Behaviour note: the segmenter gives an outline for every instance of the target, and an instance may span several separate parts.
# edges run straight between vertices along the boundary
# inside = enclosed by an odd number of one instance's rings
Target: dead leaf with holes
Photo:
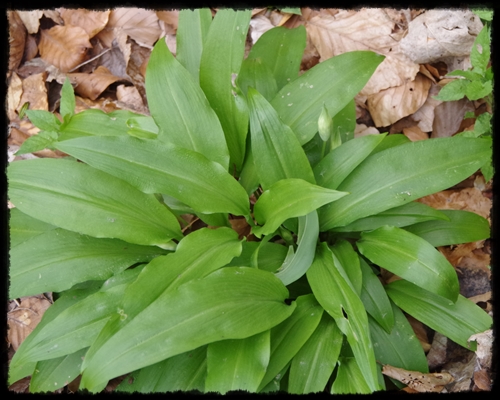
[[[392,87],[371,95],[367,99],[367,105],[376,127],[381,127],[388,126],[401,119],[416,112],[425,102],[428,96],[428,92],[431,85],[431,81],[421,74],[418,73],[414,81],[409,81],[398,87]]]
[[[81,27],[87,32],[89,39],[93,37],[103,29],[107,25],[109,17],[110,10],[104,11],[100,11],[84,9],[73,9],[61,8],[60,13],[65,25],[69,25]]]
[[[71,79],[72,83],[76,83],[75,92],[81,96],[86,97],[92,100],[96,100],[103,91],[106,90],[109,85],[120,80],[120,78],[110,73],[110,72],[106,67],[100,66],[91,74],[79,73],[68,74],[69,78]]]
[[[41,58],[50,64],[54,65],[63,72],[68,72],[80,64],[85,58],[87,49],[92,47],[87,32],[82,28],[69,25],[64,26],[56,25],[50,29],[41,31],[41,39],[39,45],[39,49]]]
[[[419,66],[402,53],[399,48],[399,41],[401,37],[401,32],[394,32],[396,24],[383,8],[365,8],[358,11],[354,10],[341,10],[335,15],[323,13],[317,15],[311,14],[305,25],[310,37],[321,57],[321,61],[349,51],[360,50],[369,50],[386,56],[386,59],[382,62],[361,92],[364,95],[370,95],[391,87],[399,87],[409,80],[413,80],[419,70]]]
[[[409,387],[419,392],[441,392],[445,386],[453,381],[453,377],[447,373],[422,373],[418,371],[410,371],[388,365],[384,365],[382,369],[382,373],[405,384]]]
[[[18,307],[8,313],[8,341],[16,351],[20,345],[29,334],[33,331],[40,321],[45,311],[51,304],[44,296],[40,295],[41,296],[32,296],[23,298],[23,299]]]

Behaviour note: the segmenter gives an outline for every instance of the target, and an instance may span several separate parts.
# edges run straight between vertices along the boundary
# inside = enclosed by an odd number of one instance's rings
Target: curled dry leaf
[[[8,68],[10,72],[17,69],[21,62],[23,57],[26,38],[26,29],[22,21],[17,12],[13,11],[8,11],[7,14],[9,26],[9,63]]]
[[[483,27],[478,16],[468,10],[429,10],[419,16],[409,23],[408,33],[401,41],[401,51],[416,63],[431,63],[447,57],[458,56],[466,56],[470,53],[474,40]]]
[[[474,379],[475,387],[473,391],[479,390],[484,391],[490,391],[491,389],[492,382],[490,376],[490,375],[486,369],[481,369],[481,370],[474,372]]]
[[[491,329],[484,332],[477,334],[471,336],[468,341],[476,341],[477,343],[476,355],[480,364],[482,368],[491,368],[492,354],[493,336],[493,332]]]
[[[465,356],[458,360],[449,362],[444,365],[441,372],[446,372],[452,375],[454,379],[454,382],[447,386],[446,390],[450,393],[457,392],[469,391],[471,386],[473,377],[474,369],[476,362],[476,358],[473,352],[468,352]]]
[[[34,34],[38,32],[40,24],[40,19],[43,15],[43,10],[20,11],[16,11],[20,18],[23,22],[29,34]]]
[[[171,35],[175,35],[177,30],[178,24],[179,10],[166,10],[162,11],[156,11],[156,15],[158,16],[159,20],[160,26],[162,26],[163,35],[167,34]]]
[[[76,83],[75,92],[84,97],[87,97],[92,100],[96,100],[103,91],[107,89],[108,86],[115,82],[120,80],[120,78],[112,75],[108,69],[100,65],[92,74],[76,73],[70,74],[68,75],[73,83]]]
[[[414,81],[408,81],[401,86],[389,88],[368,96],[367,102],[368,108],[375,124],[378,127],[388,126],[404,117],[414,113],[423,105],[428,95],[428,92],[432,82],[421,74],[418,73]]]
[[[146,110],[141,96],[139,92],[136,87],[132,86],[118,85],[116,94],[118,101],[119,101],[125,104],[130,108],[136,111],[141,112],[145,112]]]
[[[61,8],[60,13],[65,25],[69,25],[81,27],[87,32],[89,39],[93,37],[105,27],[109,18],[110,10],[104,11],[99,11],[83,9],[73,9]]]
[[[46,9],[42,11],[45,17],[52,19],[56,24],[61,25],[63,24],[63,21],[60,15],[58,10],[54,9],[55,10],[48,10]]]
[[[30,334],[40,321],[45,311],[51,304],[47,299],[42,296],[31,296],[23,299],[18,307],[8,313],[8,339],[15,351],[29,334]]]
[[[415,141],[429,139],[428,135],[419,128],[418,125],[417,125],[406,128],[403,128],[403,131],[404,135],[408,137],[411,141]]]
[[[267,31],[275,27],[274,26],[269,18],[263,15],[257,15],[250,20],[250,36],[253,44],[255,44],[260,37]]]
[[[89,41],[88,35],[84,29],[77,27],[68,25],[64,26],[57,25],[48,30],[42,30],[41,39],[39,45],[40,54],[42,59],[55,66],[63,72],[68,72],[82,62],[85,57],[87,49],[92,47]]]
[[[458,132],[463,121],[463,118],[466,112],[475,110],[473,104],[470,100],[464,98],[456,101],[442,102],[435,107],[434,112],[433,128],[431,136],[432,138],[443,137],[448,137],[453,135]]]
[[[434,111],[437,106],[442,102],[432,97],[437,95],[440,89],[440,87],[436,84],[432,83],[430,88],[428,94],[427,98],[422,106],[412,115],[412,119],[416,122],[418,122],[418,127],[424,132],[431,132],[432,130],[434,119]]]
[[[382,373],[405,384],[411,388],[419,392],[441,392],[444,388],[444,386],[452,382],[454,378],[448,373],[431,373],[425,374],[418,371],[410,371],[388,365],[384,365],[382,369]]]
[[[446,351],[448,342],[448,338],[438,332],[435,332],[432,342],[432,344],[427,355],[427,359],[429,368],[434,369],[438,367],[443,365],[446,361],[446,356],[447,352]]]
[[[399,49],[399,40],[401,35],[393,32],[395,24],[383,9],[379,8],[369,9],[365,8],[358,11],[354,10],[342,10],[333,16],[325,13],[317,14],[312,13],[305,25],[309,34],[321,57],[321,61],[349,51],[360,50],[370,50],[386,56],[386,58],[379,66],[364,88],[361,93],[367,95],[377,93],[381,90],[402,85],[409,80],[413,80],[420,67],[407,58]]]

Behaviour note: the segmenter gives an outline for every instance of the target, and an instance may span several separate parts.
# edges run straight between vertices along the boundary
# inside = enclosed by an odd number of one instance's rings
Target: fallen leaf
[[[160,25],[163,27],[162,30],[163,35],[167,34],[171,35],[175,35],[178,27],[179,10],[165,10],[163,11],[156,11],[156,15],[158,16]]]
[[[48,111],[48,105],[47,90],[45,80],[47,74],[44,72],[32,75],[25,78],[22,83],[22,95],[19,104],[18,110],[24,103],[29,102],[31,110],[43,110]]]
[[[250,235],[251,229],[246,220],[247,219],[241,218],[233,218],[235,219],[230,219],[229,221],[231,225],[232,229],[236,231],[240,240],[249,235]]]
[[[470,352],[459,360],[446,363],[441,370],[441,372],[445,372],[450,374],[453,377],[454,381],[446,388],[449,393],[454,393],[459,392],[470,391],[471,386],[475,367],[476,363],[476,357],[474,353]]]
[[[466,112],[475,110],[472,102],[466,98],[464,98],[456,101],[442,102],[434,108],[434,119],[433,121],[431,138],[444,137],[448,137],[453,135],[458,132],[463,121],[463,118]]]
[[[405,384],[411,388],[420,392],[440,392],[445,388],[443,387],[453,381],[453,377],[447,373],[427,373],[425,374],[418,371],[409,371],[388,365],[384,365],[382,369],[382,373]]]
[[[430,350],[431,346],[431,345],[428,338],[427,331],[423,323],[420,321],[409,315],[405,315],[422,347],[424,351],[424,352],[428,352]]]
[[[7,11],[8,22],[9,26],[9,59],[8,70],[12,71],[17,69],[23,57],[26,38],[26,29],[20,17],[17,12],[13,11]]]
[[[15,393],[29,393],[29,387],[31,379],[31,377],[26,377],[9,386],[9,391],[11,391]]]
[[[18,110],[23,106],[20,103],[23,91],[23,84],[21,79],[14,71],[10,78],[8,86],[7,95],[7,113],[8,117],[11,122],[18,118]]]
[[[135,86],[118,85],[116,93],[117,99],[121,102],[125,103],[129,107],[138,112],[146,112],[146,107],[145,107],[140,94]]]
[[[404,135],[408,137],[411,141],[416,141],[429,139],[429,136],[424,132],[420,129],[418,125],[417,125],[406,128],[404,128],[403,131]]]
[[[427,359],[428,363],[430,369],[435,369],[442,365],[446,362],[446,353],[448,338],[438,332],[435,332],[431,346],[427,355]]]
[[[63,21],[61,17],[60,16],[59,11],[55,9],[53,10],[48,10],[46,9],[42,11],[45,17],[52,19],[56,24],[61,25],[63,24]]]
[[[41,39],[39,45],[40,55],[42,59],[55,66],[63,72],[68,72],[81,63],[85,57],[87,49],[92,47],[89,41],[88,35],[84,29],[68,25],[64,26],[56,25],[50,29],[41,31]]]
[[[467,341],[477,341],[477,348],[475,352],[479,363],[482,368],[491,368],[492,356],[493,336],[493,332],[491,329],[484,332],[473,335]]]
[[[475,372],[474,373],[474,382],[478,389],[482,391],[490,391],[491,389],[492,382],[489,374],[487,370],[483,369],[480,370]]]
[[[89,39],[93,37],[105,27],[109,18],[110,10],[104,11],[98,11],[79,8],[80,9],[73,9],[61,8],[60,13],[65,25],[69,25],[81,27],[87,32]]]
[[[33,59],[34,58],[38,55],[38,45],[37,43],[34,35],[27,35],[25,44],[24,55],[24,60],[28,61]]]
[[[29,34],[34,34],[38,32],[40,24],[40,19],[43,15],[43,10],[39,10],[23,11],[18,10],[17,13],[24,24]]]
[[[432,82],[428,95],[424,103],[412,116],[412,120],[418,123],[418,127],[424,132],[431,132],[433,129],[434,116],[435,108],[442,102],[433,98],[435,96],[439,93],[440,87]]]
[[[103,91],[106,90],[109,85],[122,79],[113,75],[112,75],[106,67],[100,66],[91,74],[78,73],[68,74],[73,84],[76,83],[75,92],[82,96],[87,97],[92,100],[96,100]]]
[[[357,139],[357,137],[366,136],[372,134],[380,134],[380,132],[374,127],[373,126],[369,127],[363,124],[356,124],[354,135]]]
[[[408,33],[400,42],[402,52],[414,62],[421,64],[435,62],[447,57],[460,56],[464,56],[470,54],[471,48],[476,37],[482,28],[482,25],[478,16],[468,10],[450,10],[440,9],[438,10],[428,10],[409,23],[408,29]]]
[[[404,117],[414,113],[423,105],[428,96],[428,92],[432,82],[421,74],[417,74],[415,80],[406,82],[399,86],[386,89],[368,96],[367,102],[368,108],[375,124],[378,127],[388,126]]]
[[[269,18],[263,15],[257,15],[250,20],[250,36],[253,44],[255,44],[260,37],[267,31],[275,27],[272,23]]]

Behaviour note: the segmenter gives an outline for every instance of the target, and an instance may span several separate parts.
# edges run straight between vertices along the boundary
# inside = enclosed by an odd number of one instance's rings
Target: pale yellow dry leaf
[[[37,33],[39,29],[40,23],[40,19],[43,15],[43,10],[33,10],[29,11],[17,11],[17,13],[27,29],[28,33],[33,34]]]
[[[48,30],[42,30],[41,39],[39,45],[40,56],[47,62],[55,66],[63,72],[68,72],[82,62],[85,57],[87,49],[93,47],[90,43],[88,35],[83,28],[68,25],[66,26],[55,26]]]
[[[414,113],[423,105],[427,98],[429,89],[431,85],[431,81],[419,73],[413,81],[407,81],[401,86],[389,88],[368,96],[367,102],[368,108],[375,124],[378,127],[388,126],[404,117]]]
[[[433,128],[434,116],[434,109],[442,102],[433,98],[435,96],[439,93],[440,87],[436,84],[432,83],[430,88],[428,94],[427,98],[422,106],[412,115],[412,119],[416,122],[418,122],[418,127],[424,132],[431,132]]]
[[[15,70],[19,65],[23,57],[25,44],[26,40],[26,29],[21,19],[17,13],[13,11],[8,11],[7,14],[9,26],[9,63],[8,67],[9,71]]]
[[[44,16],[53,20],[56,24],[61,25],[63,24],[63,21],[60,15],[58,10],[54,9],[55,10],[46,10],[48,9],[44,10],[43,11]]]
[[[33,330],[37,326],[46,310],[51,304],[47,299],[42,296],[32,296],[23,298],[19,307],[13,310],[8,313],[8,341],[16,351],[20,345],[24,340]]]
[[[75,92],[84,97],[88,97],[89,99],[94,100],[110,85],[115,82],[116,82],[122,79],[113,75],[112,75],[106,67],[100,66],[91,74],[79,73],[68,74],[73,84],[76,83]]]
[[[65,25],[79,26],[85,30],[90,38],[94,37],[98,33],[105,27],[108,22],[110,10],[104,11],[99,11],[84,9],[73,9],[61,8],[60,13]]]
[[[321,61],[346,52],[358,50],[370,50],[386,56],[385,60],[381,63],[362,91],[366,95],[377,93],[381,90],[402,85],[408,80],[413,80],[419,69],[418,65],[409,60],[399,49],[399,41],[402,34],[393,32],[395,23],[382,8],[365,8],[358,11],[354,10],[341,10],[333,16],[325,13],[318,14],[308,19],[305,25],[308,32],[321,57]]]
[[[260,13],[268,9],[266,8],[254,8],[256,9],[252,9],[251,13],[251,17],[254,17],[255,15]]]
[[[113,28],[118,27],[122,28],[127,34],[139,44],[148,47],[152,47],[155,42],[160,38],[161,31],[155,11],[138,8],[116,8],[111,11],[107,26],[98,35],[99,39],[108,47],[110,47],[114,38]]]
[[[23,106],[20,103],[23,91],[23,84],[21,79],[14,71],[10,78],[9,84],[7,92],[7,114],[10,121],[17,119],[18,115],[17,111]]]
[[[143,102],[139,92],[135,86],[118,85],[116,93],[117,99],[121,102],[126,104],[130,108],[139,112],[143,112],[147,110],[146,109]]]
[[[382,373],[405,384],[411,388],[419,392],[441,392],[444,388],[444,386],[452,382],[454,378],[448,373],[427,373],[425,374],[418,371],[410,371],[388,365],[384,365],[382,369]]]
[[[26,102],[30,102],[30,109],[35,110],[43,110],[48,111],[48,105],[47,90],[45,82],[46,80],[46,72],[36,74],[32,75],[25,78],[22,83],[22,95],[19,104],[19,108]]]
[[[403,128],[403,134],[408,137],[411,141],[416,141],[429,139],[429,136],[424,132],[416,125],[407,128]]]

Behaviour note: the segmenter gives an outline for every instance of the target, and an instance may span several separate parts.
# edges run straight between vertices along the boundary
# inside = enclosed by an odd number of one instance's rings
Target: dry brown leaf
[[[9,26],[9,63],[8,68],[10,72],[17,69],[23,57],[26,38],[26,29],[22,21],[17,12],[13,11],[8,11],[7,14]]]
[[[155,11],[138,8],[116,8],[111,11],[107,26],[97,36],[107,47],[111,47],[113,39],[115,39],[114,27],[122,28],[128,36],[135,40],[139,44],[148,47],[152,47],[155,42],[160,38],[161,31]]]
[[[447,352],[446,351],[448,342],[448,338],[436,331],[433,338],[432,344],[427,355],[427,359],[428,363],[430,369],[434,369],[442,365],[446,362],[446,356]]]
[[[93,37],[105,27],[109,18],[110,10],[104,11],[99,11],[84,9],[73,9],[61,8],[60,13],[65,25],[69,25],[81,27],[87,32],[89,39]]]
[[[17,110],[23,106],[19,104],[22,96],[23,90],[23,83],[20,77],[14,72],[13,72],[10,78],[7,94],[7,114],[10,121],[17,119],[18,115]]]
[[[421,74],[418,73],[414,81],[409,81],[400,86],[389,88],[368,96],[367,102],[368,108],[375,124],[375,126],[380,127],[388,126],[404,117],[414,113],[423,105],[428,96],[428,92],[432,82]]]
[[[453,376],[454,380],[452,384],[448,385],[446,389],[450,393],[469,391],[471,387],[475,364],[476,366],[476,356],[471,352],[467,354],[459,360],[446,363],[441,370],[441,372],[446,372]]]
[[[40,295],[41,296],[32,296],[23,298],[23,299],[18,307],[8,313],[8,339],[14,350],[17,350],[19,346],[24,340],[33,330],[39,323],[45,311],[51,304],[44,296]]]
[[[449,373],[429,373],[425,374],[418,371],[409,371],[399,368],[393,367],[389,365],[384,365],[382,369],[382,373],[405,384],[411,388],[420,392],[441,392],[444,388],[444,386],[452,382],[453,378]]]
[[[479,363],[482,368],[491,368],[492,356],[493,336],[493,332],[491,329],[484,332],[477,334],[471,336],[467,341],[477,341],[477,348],[475,352],[478,359]]]
[[[38,32],[40,24],[40,19],[43,15],[43,10],[20,11],[16,11],[20,18],[23,22],[29,34],[34,34]]]
[[[89,41],[88,35],[84,29],[68,25],[66,26],[59,26],[57,25],[48,30],[42,30],[41,39],[39,45],[40,57],[64,72],[68,72],[81,63],[85,57],[87,49],[92,47]]]
[[[444,137],[448,137],[453,135],[458,132],[463,121],[463,118],[466,112],[475,110],[472,102],[466,98],[463,99],[455,101],[443,102],[435,107],[432,133],[431,138]]]
[[[29,393],[29,386],[31,381],[31,377],[30,376],[22,379],[16,382],[9,386],[9,391],[11,391],[15,393]]]
[[[474,382],[477,387],[477,389],[484,391],[490,391],[491,389],[492,382],[489,374],[487,370],[485,369],[481,369],[481,370],[474,372]]]
[[[230,219],[229,221],[233,230],[235,230],[238,234],[240,240],[249,235],[250,235],[251,231],[251,227],[248,225],[247,221],[243,218],[237,218],[233,219]]]
[[[80,96],[87,97],[92,100],[96,100],[103,91],[107,89],[108,86],[117,81],[122,79],[113,75],[112,75],[106,67],[100,66],[91,74],[78,73],[68,74],[73,84],[76,83],[75,90]]]
[[[37,74],[26,77],[23,81],[22,95],[19,104],[19,108],[26,102],[30,102],[30,109],[35,110],[43,110],[48,111],[48,107],[47,90],[45,83],[46,77],[46,73],[42,72]]]
[[[434,115],[434,111],[437,105],[441,104],[441,101],[434,99],[433,96],[436,96],[439,92],[439,86],[433,83],[432,83],[430,88],[428,94],[427,98],[422,106],[412,115],[412,119],[416,122],[418,122],[418,127],[424,132],[431,132],[433,129]]]
[[[158,16],[159,20],[160,26],[162,26],[163,35],[167,34],[171,35],[175,35],[178,27],[179,10],[165,10],[163,11],[156,11],[156,15]]]
[[[401,50],[412,60],[416,63],[430,63],[441,60],[447,57],[464,56],[470,54],[473,43],[478,34],[483,27],[478,16],[468,10],[448,10],[441,9],[437,10],[429,10],[419,16],[409,23],[408,33],[401,41]]]
[[[54,9],[52,10],[48,10],[46,9],[42,11],[45,17],[52,19],[56,24],[61,25],[63,24],[63,21],[60,15],[58,10]]]
[[[116,94],[118,101],[122,102],[134,110],[138,112],[145,112],[146,108],[144,105],[142,98],[139,92],[136,87],[132,86],[118,85]]]
[[[407,81],[414,79],[419,69],[418,65],[410,61],[399,49],[400,34],[393,33],[395,23],[382,8],[365,8],[358,11],[354,10],[341,10],[333,16],[323,13],[307,18],[306,27],[309,34],[321,57],[321,61],[349,51],[360,50],[370,50],[386,56],[386,58],[379,66],[364,88],[361,93],[365,95],[373,94],[387,88],[401,86]]]
[[[418,127],[418,125],[416,125],[411,127],[405,128],[403,130],[404,135],[408,137],[411,141],[416,141],[429,139],[429,136]]]
[[[374,126],[368,127],[364,124],[356,124],[354,135],[357,139],[357,137],[365,136],[373,134],[380,134],[380,133]]]

